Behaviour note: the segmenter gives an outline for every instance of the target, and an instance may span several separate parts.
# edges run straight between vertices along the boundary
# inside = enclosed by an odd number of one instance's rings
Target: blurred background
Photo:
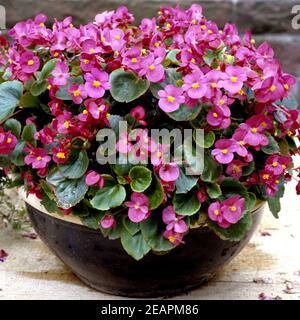
[[[193,3],[198,3],[202,5],[204,14],[208,19],[216,21],[221,27],[227,22],[231,22],[236,23],[241,33],[247,29],[251,29],[259,45],[263,41],[268,41],[274,49],[277,57],[281,62],[285,71],[294,74],[298,79],[298,85],[294,90],[297,99],[300,103],[300,18],[295,17],[300,11],[300,0],[197,0],[146,0],[129,0],[125,1],[113,0],[69,0],[63,1],[45,0],[41,1],[35,0],[0,0],[0,4],[6,9],[6,27],[10,28],[17,22],[32,17],[41,12],[47,15],[51,22],[55,18],[61,19],[70,15],[74,17],[74,24],[86,23],[94,18],[97,13],[107,10],[112,10],[123,4],[127,6],[131,12],[135,15],[137,24],[144,17],[151,17],[156,16],[160,6],[174,6],[179,3],[184,7],[188,7]],[[298,28],[292,26],[293,17],[298,24]]]

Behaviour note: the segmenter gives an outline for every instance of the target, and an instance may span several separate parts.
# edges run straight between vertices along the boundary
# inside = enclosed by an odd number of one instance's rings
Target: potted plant
[[[71,16],[48,27],[46,18],[42,13],[34,19],[19,23],[8,32],[9,42],[1,36],[0,133],[0,165],[10,178],[9,187],[23,186],[24,196],[30,219],[41,238],[84,282],[102,291],[123,295],[145,297],[178,293],[198,285],[211,277],[246,245],[261,219],[265,201],[277,219],[286,182],[292,179],[293,168],[292,156],[300,153],[293,139],[299,134],[299,113],[295,100],[288,96],[295,82],[294,77],[283,72],[269,45],[264,43],[257,47],[249,31],[241,39],[235,26],[227,23],[222,30],[213,22],[204,18],[200,5],[192,5],[189,9],[162,7],[157,18],[143,20],[138,27],[133,25],[133,16],[124,7],[97,15],[94,22],[79,27],[73,26]],[[177,136],[184,133],[182,143],[177,145]]]

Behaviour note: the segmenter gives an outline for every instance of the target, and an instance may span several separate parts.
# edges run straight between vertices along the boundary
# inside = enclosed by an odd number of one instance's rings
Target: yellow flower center
[[[155,47],[159,47],[160,46],[160,42],[155,42],[154,45]]]
[[[199,88],[200,87],[198,82],[196,82],[192,84],[192,88],[195,89]]]
[[[155,66],[154,65],[150,65],[149,68],[149,70],[153,71],[154,69],[155,71]]]
[[[262,127],[266,127],[267,125],[267,123],[266,122],[262,122],[261,125]]]
[[[81,96],[80,95],[81,93],[79,89],[78,89],[74,91],[73,94],[75,97]]]
[[[6,141],[7,144],[9,144],[13,141],[12,140],[9,136]]]
[[[283,169],[286,169],[286,165],[283,164],[281,165]]]
[[[168,239],[172,244],[175,240],[175,237],[173,236],[169,236]]]
[[[34,61],[33,60],[29,60],[27,63],[28,66],[32,66],[34,63]]]
[[[97,88],[99,88],[101,86],[101,82],[96,80],[93,81],[93,86]]]
[[[241,88],[238,92],[238,94],[243,96],[244,95],[246,94],[244,90],[242,89]]]
[[[84,64],[88,64],[89,62],[89,60],[87,59],[85,59],[83,60]]]
[[[239,144],[242,146],[246,145],[245,144],[245,142],[243,141],[239,141]]]
[[[278,164],[278,162],[274,161],[272,164],[273,167],[276,167]]]
[[[87,110],[83,110],[83,114],[85,115],[89,113],[88,112]]]
[[[195,63],[195,59],[193,57],[190,61],[191,63]]]
[[[167,28],[171,28],[171,24],[170,23],[166,23],[165,26]]]
[[[276,90],[276,86],[274,85],[273,84],[270,88],[270,91],[273,92]]]
[[[45,24],[44,23],[40,23],[39,26],[41,27],[45,27]]]
[[[105,42],[106,38],[103,36],[101,36],[100,40],[102,41],[100,42]]]
[[[230,79],[231,82],[236,83],[237,79],[237,77],[233,76],[231,76]]]
[[[203,31],[204,30],[207,28],[205,25],[201,25],[200,27]]]
[[[132,63],[136,63],[137,62],[137,58],[132,58],[131,61]]]
[[[293,134],[293,132],[289,130],[287,133],[288,136],[292,136]]]
[[[268,180],[269,178],[269,174],[265,174],[261,177],[265,180]]]
[[[217,83],[213,82],[212,84],[211,82],[211,86],[214,90],[217,86]]]
[[[218,216],[220,212],[218,211],[220,210],[216,209],[215,208],[214,213],[217,217]]]
[[[49,84],[47,87],[48,90],[51,90],[52,86]]]
[[[237,209],[235,206],[231,206],[230,209],[233,213],[234,212],[238,210]]]
[[[256,42],[255,39],[251,39],[250,43],[251,42],[253,44],[257,43]]]
[[[284,89],[288,90],[289,89],[289,85],[287,84],[285,84],[283,85]]]
[[[279,184],[280,183],[279,180],[275,180],[275,184]]]
[[[240,166],[236,165],[234,165],[233,168],[233,170],[235,173],[239,173],[241,170]]]
[[[39,155],[36,159],[37,161],[41,161],[42,159],[41,155],[40,157]]]
[[[139,209],[140,208],[138,204],[135,204],[134,207],[134,209]]]
[[[116,40],[120,40],[122,38],[118,35],[115,35],[114,38]]]
[[[222,152],[224,155],[228,154],[228,149],[223,149]]]
[[[147,51],[144,47],[142,50],[141,48],[141,55],[146,55]]]
[[[65,153],[63,152],[58,152],[56,155],[57,158],[61,159],[65,159]]]
[[[54,57],[58,57],[59,53],[57,52],[56,51],[53,55]]]
[[[257,133],[257,128],[252,128],[251,131],[253,133]]]
[[[220,105],[222,105],[226,102],[222,99],[220,99],[219,102]]]
[[[64,126],[67,130],[70,126],[70,125],[69,121],[65,121]]]
[[[88,51],[91,53],[95,53],[95,49],[92,48]]]
[[[190,22],[194,25],[198,22],[196,21],[198,20],[194,19]]]
[[[158,151],[156,155],[157,155],[158,158],[161,158],[162,156],[162,152]]]
[[[214,118],[218,118],[218,114],[215,112],[214,111],[213,116]]]
[[[173,101],[174,103],[175,98],[172,96],[168,96],[167,99],[167,101],[172,103]]]
[[[209,34],[212,34],[213,32],[213,31],[209,29],[210,30],[207,30],[208,35]]]

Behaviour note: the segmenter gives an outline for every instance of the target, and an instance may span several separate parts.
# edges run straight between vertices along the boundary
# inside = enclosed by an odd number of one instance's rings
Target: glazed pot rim
[[[27,204],[41,212],[52,217],[60,220],[78,225],[85,226],[82,222],[80,218],[72,215],[60,215],[56,213],[52,213],[46,210],[46,208],[41,204],[41,200],[37,198],[34,194],[31,194],[27,195],[23,187],[19,189],[19,193],[21,197]],[[251,213],[255,214],[256,210],[263,206],[266,202],[266,201],[261,200],[257,200],[257,201],[254,207],[251,211]],[[197,228],[199,227],[194,227]]]

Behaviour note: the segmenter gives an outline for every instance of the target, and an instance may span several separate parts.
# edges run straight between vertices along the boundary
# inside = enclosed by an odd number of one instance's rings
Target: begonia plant
[[[0,64],[0,165],[11,178],[10,186],[23,186],[28,194],[35,194],[47,211],[60,215],[73,215],[79,217],[84,225],[97,230],[110,239],[119,239],[127,253],[138,260],[150,252],[167,252],[179,245],[184,245],[184,237],[191,228],[209,228],[224,240],[239,241],[251,227],[253,209],[262,201],[267,201],[273,216],[277,217],[286,182],[292,179],[293,170],[300,175],[300,169],[293,166],[292,156],[300,153],[293,138],[299,137],[299,114],[296,101],[289,95],[296,79],[283,71],[270,46],[265,42],[257,46],[249,31],[240,36],[235,25],[227,23],[223,29],[203,16],[201,5],[192,5],[189,9],[162,7],[156,18],[142,20],[139,26],[135,26],[133,15],[124,7],[97,15],[94,22],[74,27],[71,16],[50,26],[45,15],[40,14],[33,19],[17,23],[8,33],[6,38],[1,35]],[[153,140],[150,135],[150,129],[201,129],[205,138],[199,141],[194,133],[194,143],[203,149],[203,156],[199,161],[205,166],[200,174],[187,174],[183,167],[192,159],[193,149],[186,151],[183,165],[175,162],[172,146]],[[99,163],[96,156],[100,145],[97,137],[104,128],[111,128],[119,136],[114,146],[116,160],[125,156],[140,160],[135,163]],[[118,123],[124,120],[128,122],[128,130],[119,135]],[[164,157],[169,151],[172,156],[169,162]],[[150,157],[149,164],[142,161]],[[136,139],[133,133],[141,132]]]

